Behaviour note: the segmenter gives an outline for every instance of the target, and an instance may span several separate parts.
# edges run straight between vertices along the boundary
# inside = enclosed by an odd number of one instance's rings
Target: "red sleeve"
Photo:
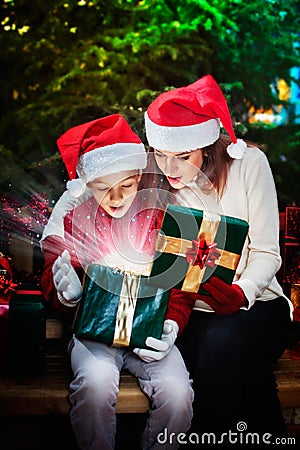
[[[191,313],[193,309],[197,296],[195,294],[182,291],[178,289],[172,289],[170,293],[168,307],[166,315],[166,319],[168,319],[176,321],[179,327],[178,336],[183,330],[187,324]]]
[[[67,307],[60,302],[58,298],[56,289],[54,285],[52,269],[54,263],[57,257],[61,255],[63,251],[67,249],[71,255],[75,253],[72,250],[72,237],[71,233],[72,225],[71,216],[65,219],[65,234],[66,240],[56,235],[49,236],[42,242],[42,249],[44,256],[44,264],[42,277],[41,281],[43,293],[45,301],[56,309],[65,313],[73,314],[76,308]],[[71,263],[80,276],[79,263],[72,257]]]
[[[58,236],[53,235],[48,237],[43,241],[42,248],[44,255],[44,264],[42,277],[41,281],[44,298],[47,303],[52,305],[56,309],[67,312],[71,309],[61,304],[61,303],[58,299],[56,289],[54,285],[53,278],[52,268],[55,261],[60,254],[64,251],[66,247],[65,242],[62,238]]]

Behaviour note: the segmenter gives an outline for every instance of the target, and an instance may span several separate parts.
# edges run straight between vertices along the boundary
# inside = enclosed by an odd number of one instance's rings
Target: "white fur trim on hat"
[[[75,178],[77,179],[70,180],[67,182],[66,187],[72,197],[77,198],[81,196],[87,187],[85,182],[80,178]]]
[[[202,123],[193,125],[176,127],[162,126],[152,122],[146,111],[145,116],[145,120],[146,134],[149,145],[156,149],[177,152],[186,152],[205,147],[214,143],[219,138],[220,132],[220,120],[217,118],[210,119]]]
[[[227,152],[231,158],[236,159],[242,159],[247,147],[247,145],[244,140],[240,139],[237,139],[237,141],[238,142],[229,144],[227,148]]]
[[[144,169],[147,164],[147,155],[143,144],[127,143],[117,143],[119,144],[110,145],[98,148],[86,153],[79,157],[77,168],[77,172],[80,178],[82,178],[85,183],[87,183],[98,177],[120,172],[123,171]]]

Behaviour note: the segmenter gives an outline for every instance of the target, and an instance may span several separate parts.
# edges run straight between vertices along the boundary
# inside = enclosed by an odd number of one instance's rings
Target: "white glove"
[[[134,348],[133,352],[139,356],[143,361],[148,362],[158,361],[161,360],[169,354],[174,344],[177,337],[179,328],[177,322],[168,319],[164,321],[163,331],[161,340],[151,337],[147,337],[145,342],[147,346],[152,348],[157,351],[154,351],[146,349]]]
[[[82,287],[78,276],[70,262],[70,257],[69,253],[66,249],[62,254],[62,255],[58,257],[54,263],[52,268],[54,284],[57,290],[58,297],[61,303],[67,306],[71,307],[76,305],[80,301],[82,294]]]
[[[48,237],[52,235],[58,236],[64,239],[64,219],[67,214],[77,206],[88,199],[91,195],[90,193],[90,189],[87,188],[79,198],[73,197],[68,190],[63,193],[56,203],[53,209],[50,217],[43,231],[43,234],[40,242],[41,244]]]

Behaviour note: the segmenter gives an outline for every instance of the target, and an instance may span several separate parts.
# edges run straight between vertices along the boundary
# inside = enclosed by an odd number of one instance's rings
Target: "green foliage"
[[[118,111],[123,113],[138,132],[143,135],[143,111],[156,93],[168,88],[187,84],[207,73],[212,73],[228,93],[237,120],[243,119],[244,109],[251,104],[267,106],[275,101],[270,85],[278,76],[289,80],[289,70],[299,59],[298,49],[295,45],[299,25],[298,16],[299,9],[297,0],[256,0],[248,3],[243,0],[112,0],[55,0],[48,2],[41,0],[4,0],[0,15],[1,74],[2,120],[0,126],[0,146],[10,150],[23,168],[31,167],[33,163],[48,158],[56,152],[56,138],[69,127]]]

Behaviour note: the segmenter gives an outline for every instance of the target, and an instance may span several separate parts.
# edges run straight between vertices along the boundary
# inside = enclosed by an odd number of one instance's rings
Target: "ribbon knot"
[[[217,243],[208,244],[204,238],[200,240],[192,240],[192,247],[186,251],[186,258],[189,264],[191,264],[194,266],[199,266],[202,270],[205,266],[214,267],[216,262],[220,258],[221,254],[217,249]]]

